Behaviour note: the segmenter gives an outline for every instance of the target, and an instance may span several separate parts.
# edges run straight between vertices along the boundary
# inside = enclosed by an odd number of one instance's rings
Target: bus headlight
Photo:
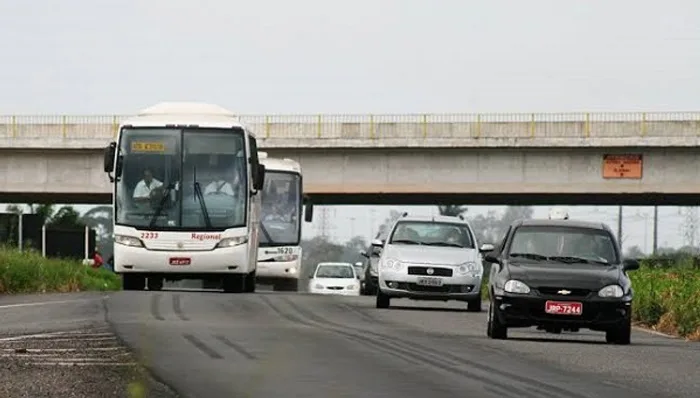
[[[234,247],[239,245],[244,244],[248,242],[247,236],[241,236],[237,237],[224,238],[217,244],[216,248],[227,248]]]
[[[127,246],[136,247],[144,247],[143,242],[139,239],[135,237],[123,235],[119,235],[115,234],[114,237],[114,242],[120,244]]]

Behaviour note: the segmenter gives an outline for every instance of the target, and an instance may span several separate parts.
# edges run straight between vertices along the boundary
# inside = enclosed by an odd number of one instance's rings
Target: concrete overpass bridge
[[[700,200],[700,164],[697,148],[700,143],[700,112],[670,113],[471,114],[409,115],[242,115],[241,119],[259,136],[259,146],[273,156],[297,158],[305,171],[305,190],[318,204],[397,203],[548,204],[552,203],[621,204],[697,204]],[[109,203],[110,191],[107,177],[102,171],[102,149],[115,137],[121,116],[0,116],[0,202],[42,202]]]

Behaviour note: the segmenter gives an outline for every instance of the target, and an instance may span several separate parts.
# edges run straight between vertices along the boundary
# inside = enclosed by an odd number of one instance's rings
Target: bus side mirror
[[[313,204],[311,203],[307,203],[305,206],[305,221],[307,222],[311,222],[313,218]]]
[[[253,176],[254,181],[253,182],[253,188],[257,191],[263,190],[264,182],[265,170],[265,166],[261,164],[258,164],[257,167],[256,171]]]
[[[110,182],[114,182],[114,178],[111,174],[114,170],[114,165],[116,149],[116,142],[112,142],[104,149],[104,153],[103,164],[104,172],[107,173],[110,180]]]

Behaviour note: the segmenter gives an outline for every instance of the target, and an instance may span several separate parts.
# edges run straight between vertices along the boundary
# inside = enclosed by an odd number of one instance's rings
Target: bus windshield
[[[116,183],[115,202],[116,224],[154,230],[205,231],[245,226],[248,185],[245,157],[244,132],[241,128],[224,129],[187,128],[124,128],[121,133],[118,154],[121,158],[121,173]]]
[[[298,173],[270,170],[266,170],[264,188],[262,198],[262,218],[259,246],[299,245],[301,236],[300,232],[301,188],[301,179]]]

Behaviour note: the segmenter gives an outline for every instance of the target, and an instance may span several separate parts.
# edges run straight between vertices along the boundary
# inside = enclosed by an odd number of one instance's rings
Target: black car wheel
[[[606,342],[611,344],[628,345],[631,343],[631,320],[629,317],[620,327],[606,331]]]
[[[382,293],[381,290],[377,288],[376,303],[376,308],[389,308],[390,304],[390,298],[389,296]]]
[[[487,332],[488,337],[495,339],[507,339],[507,327],[501,323],[498,318],[497,313],[498,309],[492,299],[490,302],[488,313]]]
[[[482,308],[482,299],[480,294],[478,297],[467,302],[468,304],[467,311],[472,312],[481,312]]]

